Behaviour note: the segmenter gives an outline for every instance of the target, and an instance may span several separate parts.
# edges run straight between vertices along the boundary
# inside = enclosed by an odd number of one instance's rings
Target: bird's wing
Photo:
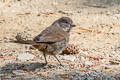
[[[37,38],[41,38],[36,41],[38,43],[45,43],[43,42],[48,43],[52,43],[60,41],[65,39],[66,38],[66,34],[62,33],[64,34],[60,33],[51,33],[44,35],[35,37]]]
[[[66,38],[68,34],[69,33],[67,33],[60,28],[58,27],[53,27],[55,28],[50,27],[48,28],[42,32],[40,33],[42,34],[40,34],[33,39],[35,42],[40,43],[45,43],[43,42],[48,43],[52,43],[60,41],[64,39],[66,39]]]
[[[38,42],[45,42],[52,43],[60,41],[66,38],[67,37],[63,34],[58,33],[54,34],[48,34],[44,36],[42,36],[40,41]]]

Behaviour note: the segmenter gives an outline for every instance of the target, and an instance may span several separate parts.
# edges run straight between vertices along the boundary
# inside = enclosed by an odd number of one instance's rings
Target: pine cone
[[[66,48],[62,51],[62,54],[78,54],[80,51],[79,47],[73,44],[68,44]]]

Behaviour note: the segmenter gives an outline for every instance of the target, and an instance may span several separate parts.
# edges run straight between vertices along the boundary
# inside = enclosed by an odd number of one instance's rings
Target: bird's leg
[[[53,55],[57,60],[60,64],[62,66],[63,66],[59,60],[54,53]]]
[[[45,61],[45,65],[49,64],[48,63],[46,57],[46,55],[47,54],[43,53]]]

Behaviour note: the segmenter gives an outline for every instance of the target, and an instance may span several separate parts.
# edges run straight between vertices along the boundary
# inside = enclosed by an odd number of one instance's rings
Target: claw
[[[56,55],[53,54],[53,55],[57,60],[60,64],[60,66],[64,67],[56,56]]]

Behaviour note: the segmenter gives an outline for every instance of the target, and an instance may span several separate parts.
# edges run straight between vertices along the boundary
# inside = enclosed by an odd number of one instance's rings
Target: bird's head
[[[61,17],[61,18],[55,21],[52,25],[56,25],[62,28],[64,31],[69,32],[70,32],[71,28],[76,26],[77,25],[73,24],[72,18],[71,20],[69,17]]]

